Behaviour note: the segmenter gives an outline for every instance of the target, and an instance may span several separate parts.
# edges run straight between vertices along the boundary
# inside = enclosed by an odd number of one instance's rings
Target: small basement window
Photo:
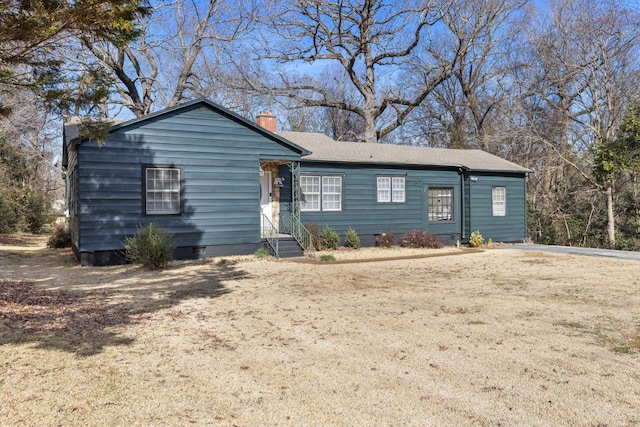
[[[144,167],[144,177],[145,213],[148,215],[173,215],[181,213],[181,207],[182,169],[175,167],[157,167]]]
[[[492,187],[492,208],[493,216],[506,216],[506,187]]]
[[[429,222],[436,222],[453,221],[454,204],[453,199],[453,188],[429,188],[428,193],[428,218]]]

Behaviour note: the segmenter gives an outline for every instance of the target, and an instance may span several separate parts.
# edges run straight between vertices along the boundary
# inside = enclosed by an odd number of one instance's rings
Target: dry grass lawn
[[[506,250],[461,253],[454,249],[444,249],[439,257],[351,263],[301,263],[240,257],[176,263],[165,271],[149,272],[134,266],[80,268],[67,252],[42,248],[42,241],[4,240],[0,248],[0,425],[50,426],[157,425],[197,425],[246,426],[264,425],[427,426],[460,425],[499,426],[640,426],[640,262]],[[335,253],[336,259],[402,256],[415,252],[363,250]]]

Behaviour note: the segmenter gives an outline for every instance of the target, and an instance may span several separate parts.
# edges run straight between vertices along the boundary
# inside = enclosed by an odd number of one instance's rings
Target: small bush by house
[[[376,245],[380,247],[388,248],[396,245],[396,235],[392,230],[387,230],[376,236]]]
[[[71,241],[70,231],[67,227],[62,225],[57,225],[53,233],[50,237],[47,242],[47,247],[52,248],[64,248],[71,247],[72,242]]]
[[[345,242],[347,246],[356,249],[360,247],[360,238],[355,230],[351,227],[349,227],[346,233],[345,238]]]
[[[144,227],[138,229],[137,233],[132,237],[127,237],[124,242],[125,251],[125,255],[129,261],[140,264],[149,269],[157,269],[166,267],[173,258],[173,251],[175,248],[172,235],[155,224],[151,223]]]
[[[339,242],[339,236],[337,232],[333,229],[331,227],[325,226],[322,231],[322,245],[324,249],[337,249]]]
[[[437,236],[432,233],[423,230],[415,229],[411,231],[404,234],[402,239],[401,246],[409,248],[442,248],[442,244],[439,240]]]
[[[308,230],[312,237],[313,246],[315,250],[322,250],[322,244],[323,246],[322,238],[323,230],[318,224],[314,223],[309,223],[304,226]]]
[[[482,247],[484,244],[484,240],[479,230],[477,230],[472,232],[469,240],[469,244],[474,247]]]

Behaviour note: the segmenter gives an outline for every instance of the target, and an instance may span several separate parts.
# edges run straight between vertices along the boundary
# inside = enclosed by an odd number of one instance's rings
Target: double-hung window
[[[181,192],[182,172],[181,168],[171,167],[164,167],[148,166],[144,168],[145,202],[145,213],[148,215],[171,215],[180,214],[181,210]]]
[[[304,176],[300,176],[300,184],[302,196],[301,205],[301,211],[338,211],[342,210],[342,176],[328,176],[312,175]]]
[[[302,196],[301,205],[301,211],[320,211],[320,176],[300,176],[300,184]]]
[[[405,202],[405,177],[377,176],[377,202],[382,203],[401,203]]]
[[[434,222],[453,221],[454,203],[454,199],[453,197],[454,193],[453,188],[429,188],[428,193],[428,218],[429,222]]]
[[[492,208],[493,216],[506,216],[506,187],[492,187]]]

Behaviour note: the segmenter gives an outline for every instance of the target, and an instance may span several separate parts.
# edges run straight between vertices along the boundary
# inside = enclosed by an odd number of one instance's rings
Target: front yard
[[[338,264],[261,260],[245,257],[174,263],[170,269],[152,273],[133,266],[78,268],[67,252],[17,244],[0,246],[0,425],[419,425],[610,425],[640,425],[640,266],[638,262],[495,249],[458,255],[455,249],[439,257]],[[361,256],[384,256],[383,251],[362,250]]]

